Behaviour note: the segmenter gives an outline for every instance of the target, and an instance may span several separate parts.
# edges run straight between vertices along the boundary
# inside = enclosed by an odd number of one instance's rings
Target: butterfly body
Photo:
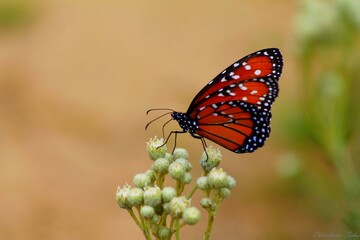
[[[236,153],[243,153],[252,152],[258,148],[263,146],[270,133],[271,107],[279,93],[278,81],[281,75],[283,66],[283,60],[279,49],[273,48],[268,48],[252,53],[234,63],[219,74],[212,80],[195,96],[186,113],[183,113],[174,111],[171,113],[172,119],[178,122],[183,131],[181,132],[171,132],[176,134],[178,133],[189,132],[194,138],[208,139]]]

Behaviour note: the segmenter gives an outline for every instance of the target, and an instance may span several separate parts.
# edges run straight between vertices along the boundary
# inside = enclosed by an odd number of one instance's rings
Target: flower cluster
[[[191,198],[198,188],[205,192],[206,197],[201,200],[200,205],[208,212],[210,221],[208,227],[212,225],[215,213],[223,199],[230,196],[230,191],[236,184],[234,179],[221,169],[217,168],[221,161],[222,157],[218,149],[210,147],[204,153],[201,158],[200,163],[204,171],[203,175],[198,178],[190,193],[186,196],[183,195],[185,186],[192,182],[192,164],[188,161],[189,155],[185,149],[180,148],[176,148],[172,154],[168,153],[163,140],[156,137],[147,142],[147,150],[149,157],[153,162],[150,169],[135,175],[133,181],[134,188],[127,184],[123,187],[118,187],[116,194],[116,198],[120,207],[128,210],[130,214],[143,233],[146,239],[152,239],[152,235],[157,239],[170,239],[174,233],[178,236],[180,229],[186,225],[195,225],[200,219],[200,213],[199,209],[191,205]],[[164,185],[166,175],[170,176],[175,182],[175,187]],[[205,239],[209,239],[211,227],[205,233]],[[136,217],[134,210],[138,213]]]

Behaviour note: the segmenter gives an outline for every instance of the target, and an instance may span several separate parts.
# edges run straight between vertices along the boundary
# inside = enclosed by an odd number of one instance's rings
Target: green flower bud
[[[231,196],[231,192],[230,189],[226,188],[221,188],[219,192],[221,197],[223,198],[223,199]]]
[[[202,176],[198,178],[196,184],[199,189],[204,191],[209,189],[208,179],[207,176]]]
[[[182,218],[186,224],[193,225],[197,223],[200,219],[200,212],[197,208],[193,207],[190,207],[184,210]]]
[[[208,198],[202,198],[200,201],[200,205],[205,209],[212,210],[210,209],[214,209],[215,205],[215,204],[212,199]]]
[[[134,176],[134,180],[133,180],[135,187],[139,188],[143,188],[151,184],[151,180],[149,176],[148,175],[144,173],[139,173],[141,174],[137,174]]]
[[[142,189],[138,188],[134,188],[132,189],[131,189],[129,194],[128,197],[128,201],[131,206],[138,206],[142,205],[144,199],[143,197],[144,191]]]
[[[162,198],[164,203],[166,203],[170,202],[173,198],[177,196],[177,194],[176,190],[172,187],[166,187],[162,189]]]
[[[228,175],[226,181],[226,188],[231,189],[235,187],[236,185],[236,181],[232,176]]]
[[[146,187],[144,193],[144,201],[145,205],[146,205],[150,206],[155,207],[160,204],[161,204],[161,190],[159,187],[155,186],[156,187]]]
[[[145,206],[141,207],[140,213],[142,217],[146,219],[150,219],[155,215],[155,211],[153,207],[149,206]]]
[[[189,207],[190,205],[190,200],[189,200],[182,196],[183,197],[177,197],[173,198],[170,202],[170,215],[175,218],[180,218],[182,215],[185,209]]]
[[[173,179],[177,180],[181,180],[183,177],[186,171],[184,165],[178,162],[174,162],[172,163],[171,163],[168,169],[170,175]]]
[[[176,148],[173,153],[173,155],[175,159],[179,159],[182,158],[187,160],[189,159],[189,155],[186,149],[180,148]]]
[[[168,228],[164,226],[160,226],[162,227],[159,227],[158,232],[157,232],[160,239],[169,239],[169,238],[171,234],[171,230]]]
[[[148,170],[144,173],[148,176],[149,176],[151,184],[152,184],[154,183],[156,179],[156,175],[155,171],[150,169],[151,170]]]
[[[118,203],[121,208],[130,209],[132,207],[130,203],[128,201],[128,197],[131,190],[131,189],[130,185],[126,184],[122,189],[119,185],[116,192],[116,199]]]
[[[184,176],[183,177],[180,181],[184,184],[189,184],[192,180],[192,176],[189,172],[185,172]]]
[[[162,138],[158,139],[156,136],[153,138],[149,140],[151,141],[147,142],[147,151],[149,156],[151,160],[155,160],[159,158],[164,158],[167,151],[167,149],[166,145],[162,145],[164,144],[164,139]]]
[[[163,206],[163,214],[164,212],[167,216],[170,212],[170,203],[164,203]]]
[[[156,214],[151,218],[151,222],[154,224],[157,224],[160,220],[161,218],[162,217]]]
[[[158,173],[165,174],[169,171],[168,170],[169,165],[170,165],[168,160],[164,158],[160,158],[156,159],[153,165],[153,170]]]
[[[166,153],[164,158],[167,159],[170,164],[173,162],[174,162],[175,158],[174,160],[174,156],[169,153]]]
[[[212,206],[213,203],[211,199],[209,198],[203,198],[200,200],[200,204],[203,208],[208,209]]]
[[[227,181],[227,177],[228,177],[227,173],[220,169],[213,168],[209,173],[207,177],[208,177],[208,181],[210,188],[220,189],[221,188],[226,187]]]
[[[206,152],[203,152],[202,156],[201,157],[200,164],[203,169],[208,172],[219,165],[222,159],[222,156],[220,150],[211,146],[210,146],[206,148]]]
[[[179,158],[174,161],[177,162],[183,165],[185,169],[185,171],[189,172],[192,168],[192,166],[190,162],[184,158]]]

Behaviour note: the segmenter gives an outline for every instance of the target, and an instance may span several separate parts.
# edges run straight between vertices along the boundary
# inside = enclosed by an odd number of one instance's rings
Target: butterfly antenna
[[[147,130],[148,126],[155,121],[169,114],[173,113],[173,110],[172,112],[168,112],[159,116],[152,120],[148,123],[146,124],[145,129],[146,130]]]
[[[147,116],[150,112],[154,111],[158,111],[161,110],[161,111],[165,110],[169,111],[174,112],[174,110],[169,108],[152,108],[154,109],[149,109],[146,113]]]

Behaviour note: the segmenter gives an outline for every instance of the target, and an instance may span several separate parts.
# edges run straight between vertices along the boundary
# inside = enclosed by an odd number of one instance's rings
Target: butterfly
[[[271,107],[278,95],[279,91],[278,81],[281,75],[283,66],[283,59],[280,50],[276,48],[269,48],[254,52],[240,59],[225,69],[212,80],[195,96],[186,112],[179,112],[166,108],[150,109],[147,113],[154,110],[168,110],[168,112],[147,123],[146,128],[154,121],[170,113],[172,118],[164,124],[162,129],[164,134],[164,127],[172,120],[176,120],[183,131],[172,131],[165,140],[165,144],[173,133],[175,136],[175,147],[177,134],[189,132],[194,138],[201,139],[204,147],[206,146],[205,139],[210,140],[227,149],[236,153],[250,153],[263,146],[271,131],[270,125],[271,117]]]

